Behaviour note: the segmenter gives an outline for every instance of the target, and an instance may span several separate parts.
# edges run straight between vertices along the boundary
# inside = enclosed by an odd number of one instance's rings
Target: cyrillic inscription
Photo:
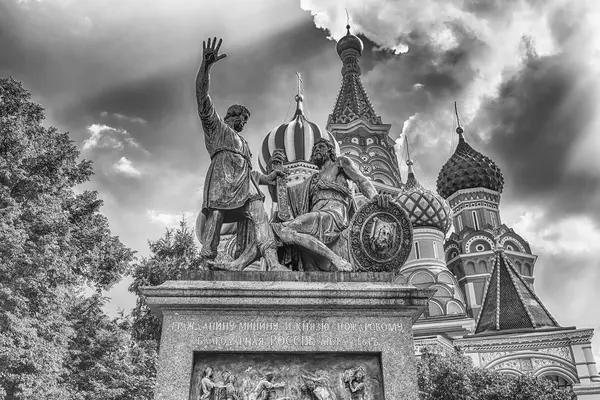
[[[291,348],[308,348],[317,346],[326,347],[371,347],[378,346],[378,339],[372,335],[376,333],[382,333],[401,332],[403,327],[401,322],[337,322],[315,321],[282,322],[264,321],[235,321],[229,320],[204,322],[192,321],[174,321],[169,328],[171,331],[186,332],[197,332],[196,345],[202,348],[260,348],[264,347]]]

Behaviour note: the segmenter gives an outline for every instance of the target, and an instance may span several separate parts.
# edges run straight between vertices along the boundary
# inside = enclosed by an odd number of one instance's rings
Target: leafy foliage
[[[122,314],[116,319],[111,319],[101,310],[106,300],[97,294],[88,298],[79,296],[74,298],[69,317],[75,333],[70,342],[68,359],[66,363],[65,382],[72,400],[119,400],[152,399],[155,382],[153,378],[148,376],[147,370],[153,368],[156,358],[156,353],[131,340],[130,332],[131,320]]]
[[[178,229],[173,230],[167,229],[163,237],[155,241],[149,241],[151,255],[135,265],[132,273],[133,281],[128,290],[138,295],[136,305],[132,312],[132,318],[131,335],[139,345],[154,355],[154,363],[149,363],[146,370],[149,378],[154,379],[156,375],[156,354],[159,348],[161,328],[159,319],[151,312],[139,287],[148,286],[157,286],[168,280],[175,280],[180,279],[183,271],[198,268],[200,264],[199,253],[195,243],[193,231],[188,227],[187,222],[183,218]]]
[[[525,375],[516,377],[491,370],[478,368],[473,366],[471,359],[457,352],[446,355],[435,354],[423,348],[421,358],[417,365],[420,396],[421,400],[528,400],[532,399],[541,400],[571,400],[572,392],[565,389],[557,389],[554,383],[546,379]]]
[[[64,361],[68,355],[68,347],[74,331],[69,319],[69,293],[85,285],[99,292],[115,284],[126,271],[134,253],[123,245],[117,237],[111,236],[107,220],[99,211],[102,202],[93,191],[76,192],[74,187],[89,180],[92,173],[91,162],[78,159],[79,151],[67,134],[43,126],[44,114],[41,106],[32,102],[29,94],[20,83],[11,78],[0,78],[0,349],[0,398],[21,399],[66,398],[67,394],[64,384]]]

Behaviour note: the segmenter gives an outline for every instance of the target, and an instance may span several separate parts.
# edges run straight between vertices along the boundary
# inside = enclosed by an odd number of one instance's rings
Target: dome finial
[[[347,35],[350,35],[350,21],[349,14],[347,9],[345,9],[346,14],[347,18],[347,23],[346,27],[347,31]]]
[[[297,82],[297,93],[295,97],[295,101],[297,102],[296,113],[296,115],[301,114],[303,114],[302,101],[303,103],[304,97],[301,92],[302,92],[302,87],[303,79],[302,81],[301,74],[297,71],[296,70]]]
[[[405,133],[405,141],[407,157],[406,163],[408,167],[408,178],[410,178],[412,174],[413,178],[414,178],[414,172],[413,165],[414,163],[410,155],[410,151],[408,139],[408,137]]]
[[[454,104],[455,112],[457,123],[456,133],[459,135],[459,140],[464,140],[463,133],[464,131],[460,124],[459,116],[457,107],[457,103],[455,100]]]

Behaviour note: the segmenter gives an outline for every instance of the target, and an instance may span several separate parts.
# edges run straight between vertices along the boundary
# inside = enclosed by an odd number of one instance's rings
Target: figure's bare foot
[[[270,271],[290,271],[290,269],[279,263],[273,263],[267,267],[267,270]]]
[[[215,260],[207,259],[205,258],[200,260],[198,266],[200,270],[206,269],[211,270],[213,265],[215,264]]]
[[[349,262],[345,260],[340,258],[340,259],[336,264],[337,269],[338,271],[351,272],[353,271],[353,265]]]

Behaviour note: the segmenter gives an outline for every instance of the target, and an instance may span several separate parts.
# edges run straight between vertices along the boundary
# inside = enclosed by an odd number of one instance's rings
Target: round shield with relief
[[[410,254],[413,237],[412,225],[407,214],[397,203],[390,201],[387,207],[380,207],[376,201],[370,201],[362,206],[354,215],[350,227],[350,247],[355,263],[356,271],[381,272],[398,272]]]

